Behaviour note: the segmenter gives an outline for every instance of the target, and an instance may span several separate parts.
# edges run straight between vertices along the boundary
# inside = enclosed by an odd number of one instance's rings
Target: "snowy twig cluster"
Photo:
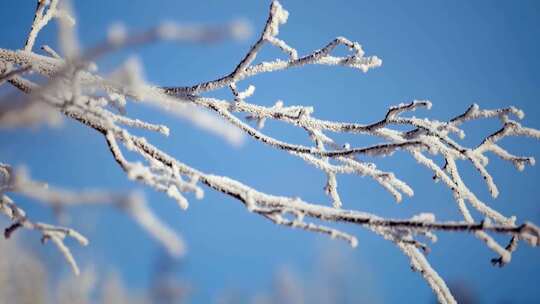
[[[360,44],[339,36],[320,49],[301,56],[295,48],[279,38],[280,27],[287,22],[289,13],[276,1],[272,2],[266,25],[257,40],[231,73],[218,79],[190,86],[170,87],[156,87],[145,83],[139,62],[132,58],[109,76],[98,75],[94,60],[114,50],[157,40],[176,40],[186,42],[212,41],[224,38],[243,38],[250,30],[242,23],[236,22],[218,28],[190,27],[165,24],[145,32],[132,34],[120,25],[112,27],[105,41],[86,51],[79,50],[68,1],[40,0],[24,50],[0,49],[0,83],[7,82],[28,95],[23,106],[0,109],[0,123],[2,127],[33,123],[58,121],[58,112],[101,133],[114,158],[130,179],[135,180],[167,194],[183,209],[189,208],[186,194],[193,193],[198,200],[204,196],[202,185],[237,199],[250,211],[277,224],[325,234],[358,245],[356,237],[333,227],[333,223],[344,222],[362,226],[392,242],[410,259],[412,268],[420,272],[443,304],[455,302],[444,281],[430,265],[425,256],[428,246],[420,241],[418,235],[436,241],[435,231],[459,231],[472,233],[498,255],[491,262],[500,266],[508,263],[520,240],[537,247],[540,241],[540,230],[532,223],[517,224],[515,217],[502,215],[476,196],[462,179],[456,162],[467,161],[475,168],[484,180],[492,197],[497,197],[499,191],[487,168],[489,152],[511,163],[519,170],[534,163],[534,158],[513,155],[499,144],[502,137],[522,136],[540,139],[540,131],[522,126],[518,121],[525,116],[522,111],[513,107],[492,110],[482,109],[475,103],[459,116],[443,121],[406,115],[420,108],[431,109],[431,101],[417,100],[391,107],[382,119],[370,124],[329,121],[316,118],[312,107],[287,105],[281,100],[269,107],[250,102],[256,90],[251,84],[244,90],[239,89],[239,84],[255,75],[308,65],[339,65],[366,72],[381,65],[383,61],[375,56],[366,56]],[[125,108],[128,101],[146,103],[176,114],[211,132],[218,134],[234,144],[239,144],[246,135],[270,147],[286,151],[320,170],[328,178],[324,189],[330,200],[330,206],[308,202],[296,197],[285,197],[264,193],[229,177],[212,175],[196,169],[169,155],[140,136],[133,134],[129,129],[145,129],[169,136],[169,129],[165,126],[125,116]],[[413,189],[393,173],[379,168],[362,158],[388,156],[397,151],[407,152],[421,165],[432,171],[434,179],[443,183],[451,190],[463,219],[451,222],[436,221],[435,215],[423,213],[408,219],[388,219],[360,211],[345,209],[338,190],[338,176],[345,174],[370,177],[383,187],[399,202],[404,195],[413,196]],[[6,231],[6,237],[18,226],[40,231],[46,239],[52,239],[77,273],[77,268],[69,251],[62,241],[65,236],[73,236],[83,244],[88,241],[72,230],[31,222],[3,192],[16,191],[55,204],[70,205],[74,200],[72,196],[39,188],[3,165],[2,211],[15,222]],[[173,252],[180,253],[183,245],[145,206],[143,201],[129,204],[130,214]],[[309,146],[282,141],[263,133],[265,120],[278,120],[305,131],[314,144]],[[461,127],[470,120],[497,119],[501,125],[499,130],[486,136],[476,147],[467,147],[460,141],[465,135]],[[45,55],[34,54],[33,45],[39,32],[53,17],[59,20],[59,42],[61,55],[48,46],[41,47]],[[337,142],[331,137],[332,133],[345,133],[377,138],[381,143],[357,147]],[[288,58],[253,63],[259,52],[265,46],[278,47]],[[126,202],[114,195],[76,195],[79,202],[100,201]],[[230,101],[200,95],[228,87],[232,95]],[[507,246],[493,239],[493,234],[506,234],[511,238]],[[333,55],[335,49],[342,45],[350,51],[346,56]],[[32,82],[26,75],[31,73],[44,77],[44,83]],[[472,208],[484,216],[479,221],[471,215]],[[135,153],[139,158],[129,159],[125,151]],[[443,166],[437,165],[436,156],[445,160]],[[249,121],[257,121],[257,127],[252,127]]]

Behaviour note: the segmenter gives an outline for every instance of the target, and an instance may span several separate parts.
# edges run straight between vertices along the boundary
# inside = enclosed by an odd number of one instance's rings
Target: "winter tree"
[[[500,142],[507,137],[540,138],[540,131],[521,124],[525,112],[515,107],[487,109],[475,104],[444,120],[414,116],[415,110],[432,108],[430,100],[415,100],[399,102],[367,123],[321,119],[312,107],[279,100],[269,106],[257,101],[256,88],[249,80],[258,75],[317,65],[332,67],[339,66],[367,73],[382,66],[383,59],[369,53],[352,37],[337,37],[308,52],[296,50],[294,41],[285,41],[281,37],[288,19],[295,18],[276,0],[270,4],[265,25],[237,65],[227,74],[204,82],[181,86],[161,86],[144,81],[140,62],[132,57],[112,73],[100,73],[99,60],[114,52],[160,41],[175,41],[185,43],[206,43],[230,39],[247,39],[251,28],[243,21],[217,26],[198,26],[164,23],[144,31],[133,31],[119,24],[111,26],[102,41],[89,48],[80,48],[76,31],[76,21],[69,2],[62,0],[38,0],[34,18],[28,28],[28,36],[20,49],[0,48],[0,85],[14,87],[23,94],[4,96],[0,107],[0,126],[8,128],[59,124],[63,119],[73,120],[94,131],[129,180],[165,194],[183,210],[188,209],[191,199],[203,200],[205,191],[216,191],[239,202],[255,217],[268,220],[274,224],[324,235],[355,247],[360,243],[357,237],[342,227],[355,226],[364,228],[392,243],[409,259],[411,268],[423,277],[441,303],[456,303],[444,280],[429,263],[427,254],[440,233],[473,234],[480,243],[493,251],[492,264],[501,267],[510,262],[519,244],[539,246],[540,229],[532,223],[498,211],[490,205],[490,200],[477,194],[463,178],[462,169],[466,164],[476,170],[494,200],[499,194],[499,187],[487,168],[490,157],[500,158],[521,171],[535,163],[534,157],[516,155]],[[156,132],[171,140],[181,140],[166,125],[129,115],[127,109],[133,104],[146,104],[170,113],[224,139],[230,144],[238,145],[246,138],[304,161],[325,176],[325,185],[313,185],[313,191],[324,191],[328,198],[326,203],[261,191],[232,175],[222,176],[196,168],[145,138],[145,131]],[[27,197],[40,201],[61,213],[64,207],[83,204],[112,204],[125,212],[173,255],[180,256],[185,253],[184,240],[156,215],[139,192],[127,193],[104,191],[71,192],[33,179],[26,168],[0,164],[0,210],[12,223],[3,231],[6,239],[21,229],[32,230],[41,235],[42,242],[54,244],[76,275],[80,272],[76,259],[64,240],[72,238],[84,247],[90,241],[75,229],[41,222],[23,210],[15,198]],[[377,165],[377,159],[405,153],[416,162],[419,170],[430,170],[434,182],[447,186],[462,217],[440,222],[436,213],[421,213],[411,217],[391,218],[363,212],[361,205],[343,200],[338,187],[340,177],[347,175],[367,178],[376,182],[398,202],[410,199],[416,191],[392,169]],[[482,120],[499,122],[497,131],[484,131],[483,139],[475,145],[467,145],[463,126]],[[265,123],[276,121],[307,136],[309,144],[288,141],[272,135]],[[36,38],[52,21],[58,24],[58,46],[36,45]],[[268,59],[259,53],[269,48],[279,50],[283,55]],[[363,145],[354,143],[355,138],[369,138],[371,143]],[[213,92],[229,91],[227,99]],[[349,144],[341,139],[343,134],[353,139]]]

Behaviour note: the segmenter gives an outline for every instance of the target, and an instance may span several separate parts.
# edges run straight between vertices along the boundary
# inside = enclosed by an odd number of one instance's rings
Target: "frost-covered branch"
[[[278,1],[273,1],[270,7],[269,17],[263,30],[259,38],[232,72],[225,76],[215,80],[186,87],[164,87],[163,89],[169,94],[199,94],[205,92],[211,91],[228,86],[246,78],[262,73],[272,72],[286,69],[292,67],[297,67],[316,64],[321,65],[340,65],[358,69],[365,72],[372,68],[376,68],[382,64],[382,60],[375,56],[368,57],[364,57],[364,52],[362,48],[358,43],[352,42],[343,37],[337,37],[322,48],[302,57],[298,57],[298,52],[283,41],[277,38],[279,31],[279,27],[287,22],[289,14]],[[260,49],[268,43],[279,48],[289,56],[289,60],[284,60],[278,59],[271,61],[264,61],[255,65],[250,65],[256,57]],[[330,54],[338,45],[344,45],[352,51],[352,55],[345,57],[335,57]]]
[[[64,243],[64,239],[68,236],[78,241],[81,245],[85,246],[88,244],[88,240],[78,232],[72,229],[59,226],[55,226],[43,223],[31,221],[23,210],[15,204],[15,202],[4,192],[17,192],[13,184],[13,174],[11,168],[5,164],[0,164],[0,212],[7,216],[13,223],[3,231],[5,238],[9,238],[16,229],[23,228],[40,232],[42,236],[42,242],[52,241],[63,255],[75,274],[79,274],[79,269],[72,255],[70,250]]]
[[[172,230],[159,220],[149,208],[142,195],[135,193],[124,194],[100,191],[88,191],[74,192],[50,187],[44,183],[32,180],[24,168],[14,170],[8,165],[0,164],[0,193],[2,193],[2,212],[14,223],[5,229],[4,236],[8,239],[19,227],[41,231],[43,241],[52,240],[66,258],[75,273],[79,274],[79,270],[69,249],[62,241],[67,235],[76,239],[85,246],[88,242],[83,236],[73,229],[60,227],[42,223],[35,223],[29,220],[22,209],[5,193],[16,193],[44,204],[44,205],[52,208],[58,216],[67,207],[82,205],[112,204],[123,210],[129,215],[144,229],[164,246],[172,256],[178,256],[183,255],[185,251],[185,246],[182,240]]]
[[[302,56],[288,43],[279,38],[280,26],[286,23],[289,13],[276,1],[272,2],[266,24],[260,36],[231,73],[218,79],[189,86],[157,87],[145,83],[140,64],[134,58],[109,75],[98,75],[95,60],[115,50],[156,41],[173,39],[188,42],[212,41],[218,38],[232,38],[242,36],[246,31],[246,27],[238,23],[221,28],[162,26],[140,33],[130,33],[120,25],[112,27],[106,40],[87,51],[79,51],[73,30],[64,22],[60,22],[61,45],[59,54],[50,47],[43,47],[47,57],[30,52],[37,33],[56,13],[57,1],[40,1],[25,50],[19,51],[0,49],[0,65],[5,66],[1,78],[27,94],[30,104],[42,104],[100,133],[113,157],[129,178],[164,193],[177,202],[181,209],[188,209],[190,196],[202,199],[204,186],[234,198],[243,204],[247,210],[280,225],[324,234],[347,241],[354,247],[359,243],[356,237],[331,225],[342,222],[361,226],[394,243],[410,260],[412,268],[420,272],[443,304],[455,302],[443,280],[424,257],[430,246],[420,241],[419,235],[435,242],[435,232],[471,232],[497,254],[492,263],[501,266],[509,262],[521,239],[533,247],[540,244],[540,229],[532,223],[517,224],[516,217],[503,215],[478,197],[463,180],[457,163],[464,160],[477,170],[494,199],[500,191],[487,168],[489,152],[523,170],[526,165],[535,165],[534,157],[513,155],[499,144],[501,139],[510,136],[520,136],[540,139],[540,131],[522,126],[519,122],[524,116],[522,111],[513,107],[492,110],[473,105],[460,115],[445,121],[408,115],[418,109],[431,109],[431,101],[415,100],[389,108],[381,119],[367,124],[316,119],[313,107],[290,105],[278,100],[273,106],[263,106],[255,102],[255,86],[249,85],[246,90],[239,89],[240,82],[256,75],[310,64],[339,65],[367,72],[383,63],[377,56],[365,57],[361,45],[340,36],[320,49]],[[125,115],[128,101],[148,104],[173,113],[235,144],[240,144],[244,135],[272,148],[280,149],[318,169],[327,179],[324,189],[330,200],[329,205],[304,201],[300,198],[267,194],[229,177],[218,176],[198,170],[169,155],[134,132],[142,129],[170,136],[168,126]],[[433,172],[434,179],[441,182],[451,190],[463,220],[436,222],[435,215],[423,213],[408,219],[390,219],[352,209],[356,204],[342,201],[338,188],[338,178],[343,174],[368,177],[379,184],[399,202],[406,196],[413,196],[414,190],[393,172],[380,169],[373,163],[365,161],[366,157],[387,157],[397,152],[408,154],[421,165]],[[127,210],[137,222],[166,245],[175,243],[175,235],[151,213],[144,203],[128,204]],[[462,140],[465,135],[462,125],[471,120],[498,119],[502,125],[496,132],[486,135],[477,146],[467,147]],[[266,120],[276,120],[305,131],[313,145],[303,145],[273,137],[263,132]],[[334,132],[378,138],[377,145],[355,146],[332,139]],[[254,64],[256,56],[264,46],[276,46],[287,56],[287,60],[275,59]],[[23,188],[22,193],[46,201],[63,200],[66,206],[73,199],[62,195],[61,199],[43,190]],[[231,101],[208,96],[212,91],[227,87],[232,91]],[[47,81],[38,84],[24,77],[28,71],[41,76]],[[351,55],[340,57],[331,54],[340,45],[347,47]],[[493,233],[510,236],[509,245],[502,245],[493,238]],[[20,111],[0,111],[0,124],[5,116],[16,117]],[[474,219],[471,208],[480,213],[482,218]],[[442,167],[434,161],[438,156],[445,161]],[[169,250],[181,251],[181,242]],[[252,121],[257,121],[257,127],[250,126]],[[55,241],[65,255],[64,247]],[[70,16],[68,7],[63,10]]]
[[[83,235],[72,229],[59,226],[55,226],[38,222],[33,222],[27,218],[25,212],[21,209],[6,195],[2,195],[0,202],[1,212],[9,218],[14,223],[3,231],[5,238],[9,238],[13,232],[19,228],[24,228],[39,231],[42,235],[41,239],[43,243],[50,240],[56,245],[58,249],[63,255],[75,274],[79,274],[79,269],[68,247],[64,243],[64,239],[68,236],[73,238],[78,241],[81,245],[86,246],[89,242]]]

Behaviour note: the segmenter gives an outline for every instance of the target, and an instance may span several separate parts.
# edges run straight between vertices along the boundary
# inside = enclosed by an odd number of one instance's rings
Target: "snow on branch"
[[[46,56],[33,53],[32,48],[37,34],[52,17],[70,15],[68,7],[57,12],[58,1],[38,1],[35,19],[24,51],[0,49],[0,65],[5,66],[0,77],[26,94],[31,102],[44,105],[100,133],[112,155],[129,179],[137,181],[169,196],[183,209],[188,209],[190,196],[203,199],[203,185],[238,200],[249,211],[279,225],[323,234],[346,241],[354,247],[359,243],[355,236],[332,226],[337,222],[361,226],[392,242],[409,258],[413,269],[419,271],[442,303],[455,303],[454,299],[444,281],[431,266],[425,256],[429,249],[419,236],[435,241],[437,232],[470,232],[498,255],[491,261],[496,265],[502,266],[509,262],[520,240],[537,247],[540,243],[540,229],[529,221],[518,225],[516,217],[503,215],[478,197],[463,180],[457,165],[460,161],[467,162],[477,170],[493,198],[498,196],[499,190],[487,167],[490,152],[521,170],[527,165],[535,165],[534,157],[514,155],[499,144],[501,139],[510,135],[540,139],[540,131],[522,126],[519,122],[524,116],[522,111],[513,107],[498,109],[481,109],[476,103],[459,115],[444,121],[414,116],[410,113],[420,108],[431,109],[432,103],[426,100],[416,100],[391,107],[379,119],[367,124],[316,119],[313,107],[292,105],[279,101],[272,106],[263,106],[253,101],[256,97],[255,87],[249,84],[244,91],[238,89],[239,82],[261,73],[267,73],[307,65],[338,65],[366,72],[381,65],[383,61],[375,56],[366,56],[360,44],[340,36],[302,57],[293,46],[279,38],[279,32],[290,16],[277,0],[272,2],[264,29],[243,58],[230,73],[217,79],[188,86],[158,87],[146,83],[138,60],[131,59],[111,75],[97,75],[96,59],[116,50],[157,41],[172,39],[187,42],[206,42],[218,39],[244,37],[248,29],[242,22],[222,27],[182,27],[166,24],[141,33],[129,33],[122,25],[113,26],[104,41],[85,51],[77,51],[74,32],[61,22],[60,34],[65,36],[61,55],[48,46],[43,46]],[[173,113],[237,145],[245,135],[269,147],[281,150],[317,168],[327,179],[324,189],[330,200],[328,204],[308,202],[296,197],[285,197],[261,192],[230,177],[215,175],[197,170],[154,146],[145,138],[134,133],[136,129],[143,129],[174,137],[165,125],[125,115],[128,102],[148,104]],[[455,221],[437,222],[435,215],[423,213],[407,219],[391,219],[355,210],[353,203],[342,201],[338,188],[338,178],[342,175],[356,175],[374,180],[399,202],[406,196],[414,196],[414,190],[393,172],[378,168],[376,164],[365,161],[366,157],[389,157],[395,153],[408,154],[421,165],[432,171],[435,181],[440,181],[451,190],[462,218]],[[183,246],[177,237],[150,212],[147,205],[138,200],[126,208],[133,218],[173,252],[182,252]],[[484,137],[476,146],[468,147],[461,141],[465,135],[462,125],[470,121],[496,118],[501,124],[500,129]],[[267,135],[264,130],[266,120],[277,120],[304,131],[313,144],[304,146]],[[30,182],[18,192],[46,201],[62,201],[65,206],[71,204],[73,197],[34,188]],[[19,226],[44,231],[28,221],[3,193],[3,211]],[[377,138],[379,142],[373,145],[357,146],[338,142],[331,137],[335,132]],[[257,64],[253,63],[260,50],[265,46],[278,47],[288,59],[270,59]],[[72,232],[57,229],[52,239],[73,266],[71,255],[61,240]],[[209,96],[212,91],[226,87],[232,91],[231,101]],[[24,77],[29,71],[48,80],[40,85]],[[346,46],[350,55],[336,56],[331,54],[337,46]],[[506,235],[511,239],[506,246],[493,239],[494,234]],[[474,219],[471,208],[480,213],[482,218]],[[442,167],[434,161],[438,157],[445,159]],[[85,201],[87,196],[77,196],[77,201]],[[257,127],[250,126],[251,121],[257,121]],[[16,109],[8,115],[18,115]],[[0,120],[7,115],[2,110]],[[91,194],[88,200],[96,201]]]
[[[52,241],[63,255],[75,274],[80,274],[79,268],[69,248],[64,243],[64,239],[68,236],[78,241],[81,245],[85,246],[88,244],[88,240],[78,232],[72,229],[38,222],[34,222],[29,219],[24,211],[16,205],[14,201],[4,193],[13,190],[12,180],[13,176],[11,168],[5,164],[0,164],[1,181],[0,188],[0,212],[7,216],[13,223],[3,231],[5,238],[9,238],[16,229],[23,228],[40,232],[42,236],[41,240],[44,244],[48,240]]]
[[[366,72],[370,69],[378,67],[382,64],[382,60],[375,56],[364,57],[364,52],[360,44],[350,41],[343,37],[337,37],[322,48],[302,57],[298,57],[298,52],[283,41],[277,38],[280,26],[286,23],[289,14],[281,5],[278,1],[273,1],[270,7],[269,17],[261,34],[256,42],[232,72],[225,76],[215,80],[187,87],[164,87],[165,92],[169,94],[197,94],[215,90],[235,83],[246,78],[262,73],[273,72],[289,68],[315,64],[320,65],[340,65],[357,69]],[[289,60],[284,60],[278,59],[271,61],[264,61],[255,65],[251,65],[260,50],[267,42],[279,48],[289,56]],[[344,57],[337,57],[330,54],[338,45],[344,45],[351,51],[351,55]]]
[[[89,242],[86,238],[73,229],[41,223],[36,223],[29,220],[24,211],[5,193],[16,193],[39,202],[53,209],[57,215],[61,215],[65,208],[78,205],[114,204],[129,215],[144,229],[164,246],[172,256],[178,256],[183,255],[185,251],[185,246],[182,240],[174,232],[158,219],[150,209],[141,194],[135,193],[129,193],[125,194],[100,191],[91,191],[73,192],[61,189],[53,188],[46,184],[32,180],[24,167],[14,170],[8,165],[0,163],[0,179],[1,211],[14,223],[4,230],[4,235],[7,239],[19,228],[41,231],[43,242],[51,240],[65,257],[75,274],[79,274],[79,269],[68,247],[64,244],[63,239],[67,236],[74,238],[81,244],[86,246]]]

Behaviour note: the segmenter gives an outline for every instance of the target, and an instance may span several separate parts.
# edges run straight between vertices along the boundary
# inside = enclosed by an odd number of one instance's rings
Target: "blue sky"
[[[433,110],[414,113],[444,119],[463,112],[472,102],[486,108],[514,105],[525,111],[524,125],[540,128],[540,58],[540,4],[536,1],[376,1],[283,1],[282,5],[291,13],[279,36],[303,54],[320,47],[338,35],[361,43],[367,54],[382,58],[383,66],[366,74],[344,68],[310,67],[259,76],[240,85],[256,84],[257,90],[252,100],[268,106],[280,98],[287,104],[313,105],[317,117],[342,121],[371,122],[380,119],[388,106],[416,99],[430,99],[433,103]],[[222,290],[233,289],[248,294],[269,288],[276,269],[286,264],[307,277],[321,252],[332,245],[350,254],[359,272],[365,272],[370,284],[353,285],[356,293],[386,303],[405,302],[428,303],[432,300],[431,292],[418,274],[411,272],[406,258],[391,244],[356,227],[348,227],[359,236],[359,247],[353,250],[344,244],[322,240],[323,236],[276,226],[247,212],[240,204],[222,195],[208,191],[203,201],[193,201],[188,211],[181,211],[165,196],[147,189],[145,193],[155,211],[186,238],[190,250],[178,274],[194,285],[193,302],[213,301]],[[229,146],[225,141],[175,118],[147,108],[131,107],[130,113],[170,125],[170,138],[148,137],[176,158],[204,171],[228,175],[262,190],[278,194],[295,195],[314,201],[326,201],[323,191],[324,175],[290,156],[249,139],[241,148]],[[54,184],[76,189],[83,188],[131,189],[141,187],[129,182],[110,156],[101,137],[69,121],[63,129],[0,131],[0,161],[27,165],[35,177]],[[462,281],[476,291],[483,303],[528,303],[540,301],[535,277],[540,273],[539,252],[524,245],[515,254],[511,263],[502,269],[492,267],[489,261],[493,254],[471,235],[439,234],[439,240],[428,257],[441,275],[449,281]],[[263,26],[267,15],[268,1],[95,1],[74,1],[82,44],[88,46],[104,37],[109,24],[120,22],[133,29],[144,29],[166,19],[180,22],[218,24],[239,18],[249,20],[257,33]],[[125,216],[109,208],[82,208],[71,211],[74,226],[91,237],[91,246],[74,251],[82,265],[95,263],[104,271],[114,269],[120,272],[131,288],[144,288],[150,283],[153,265],[160,256],[160,248]],[[433,184],[430,173],[402,153],[380,161],[380,167],[392,170],[415,189],[415,196],[397,205],[388,194],[371,180],[359,177],[344,177],[340,183],[345,207],[373,212],[390,217],[409,217],[422,211],[434,212],[439,219],[460,219],[449,191],[439,184]],[[102,72],[110,69],[127,55],[138,54],[145,66],[145,75],[150,82],[163,85],[186,85],[215,78],[230,72],[249,48],[250,41],[205,46],[163,43],[108,56],[100,65]],[[540,171],[536,166],[519,173],[511,165],[492,158],[489,168],[502,191],[498,199],[491,200],[477,173],[462,163],[465,178],[480,197],[505,214],[540,223],[539,189]],[[35,5],[32,1],[1,1],[0,6],[0,48],[18,48],[23,46]],[[525,139],[511,139],[504,142],[515,153],[540,157],[540,143]],[[302,134],[277,124],[268,124],[268,132],[281,138],[303,142]],[[471,143],[496,128],[495,124],[472,123],[466,142]],[[28,212],[38,219],[52,219],[51,212],[29,202],[23,202]],[[46,29],[36,43],[55,44],[55,30],[54,26]],[[54,251],[46,252],[52,263],[68,270]],[[261,59],[281,55],[270,48],[261,52]],[[362,144],[362,139],[342,137],[351,143]],[[226,97],[228,92],[217,92],[215,96]]]

